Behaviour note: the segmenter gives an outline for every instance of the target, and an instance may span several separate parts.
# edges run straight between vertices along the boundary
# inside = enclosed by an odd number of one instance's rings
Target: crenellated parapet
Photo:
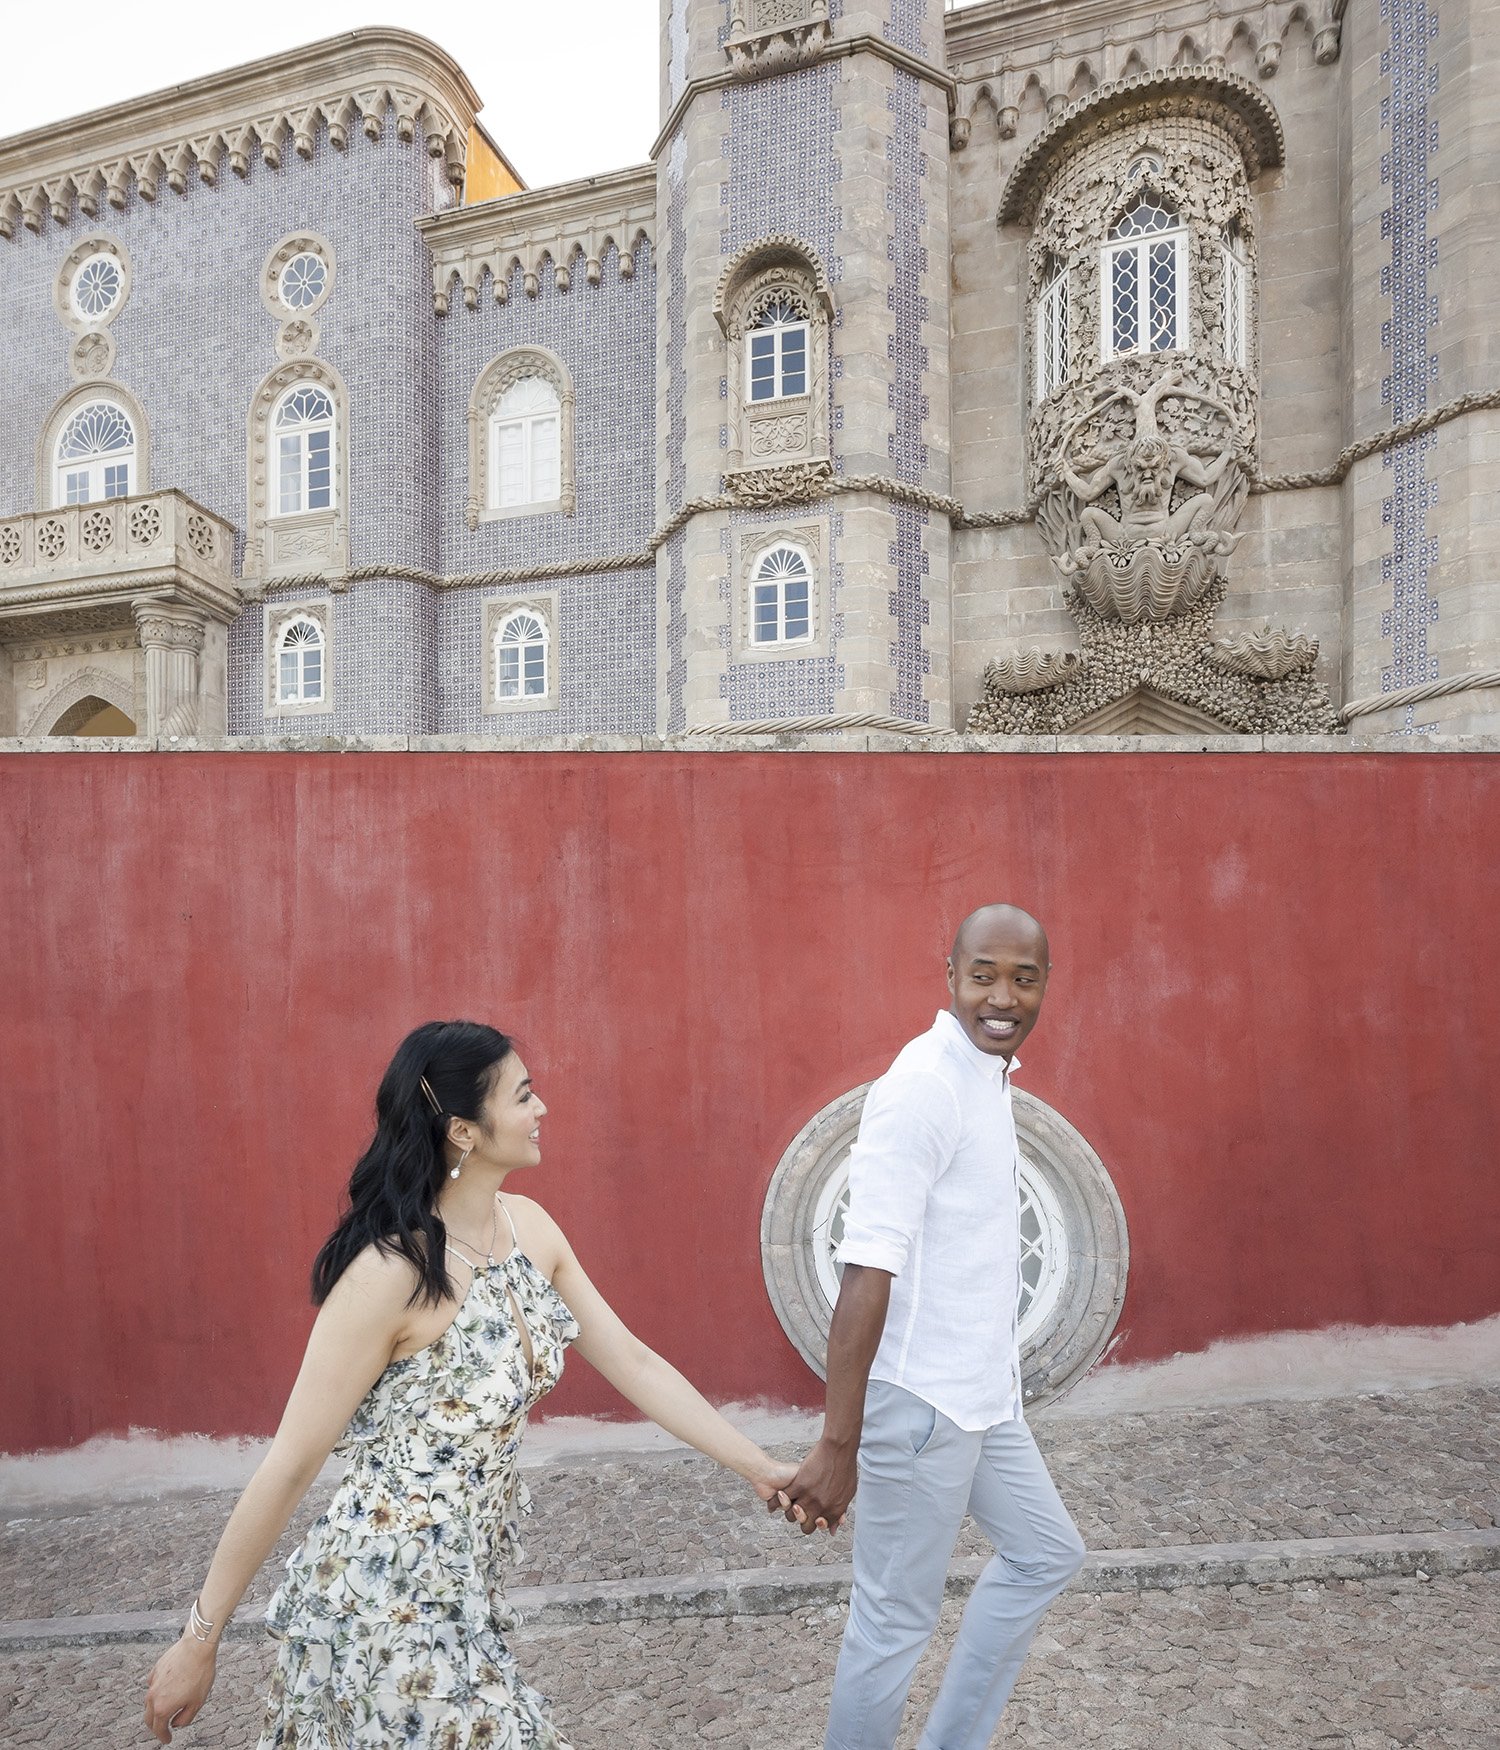
[[[1274,78],[1293,32],[1307,32],[1316,63],[1327,66],[1339,59],[1345,0],[1231,0],[1206,9],[1196,0],[1179,0],[1179,4],[1116,8],[1103,20],[1098,9],[1087,5],[1048,5],[1023,8],[972,6],[948,14],[947,60],[958,84],[957,104],[951,123],[952,144],[959,149],[967,144],[977,115],[991,113],[1002,141],[1026,133],[1024,116],[1040,111],[1045,125],[1057,122],[1070,107],[1102,90],[1170,69],[1203,66],[1222,72],[1231,61],[1252,61],[1261,81]]]
[[[12,138],[0,145],[0,237],[13,238],[19,226],[38,233],[49,223],[63,226],[126,206],[133,195],[151,203],[169,194],[184,195],[195,185],[215,188],[226,174],[246,178],[254,161],[275,171],[292,155],[309,158],[322,132],[336,151],[346,151],[362,137],[375,140],[392,120],[397,136],[442,163],[449,184],[463,183],[468,138],[480,103],[477,94],[457,64],[427,39],[400,30],[358,30]]]
[[[527,296],[536,297],[546,279],[565,292],[580,273],[587,284],[598,284],[611,253],[622,278],[634,275],[638,245],[653,243],[656,223],[656,172],[650,164],[427,216],[417,221],[432,257],[434,307],[438,315],[448,314],[456,285],[466,308],[475,309],[485,282],[497,303],[507,302],[514,273]]]

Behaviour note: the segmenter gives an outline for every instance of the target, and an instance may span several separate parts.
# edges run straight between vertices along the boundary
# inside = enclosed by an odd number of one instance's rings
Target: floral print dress
[[[503,1569],[519,1557],[518,1522],[531,1505],[516,1465],[528,1408],[556,1383],[578,1325],[550,1283],[517,1245],[505,1259],[477,1267],[455,1321],[428,1347],[391,1363],[357,1409],[337,1450],[350,1464],[329,1506],[294,1555],[267,1612],[268,1627],[281,1642],[260,1750],[570,1750],[549,1717],[545,1700],[521,1679],[504,1637],[520,1620],[503,1598]],[[528,1364],[517,1312],[530,1338],[533,1359]]]

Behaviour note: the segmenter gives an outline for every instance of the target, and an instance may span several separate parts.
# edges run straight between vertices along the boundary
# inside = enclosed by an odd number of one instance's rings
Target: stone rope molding
[[[728,493],[690,500],[650,537],[645,548],[636,553],[503,568],[482,572],[442,574],[406,565],[363,565],[337,573],[286,574],[240,586],[245,600],[260,601],[269,590],[327,588],[341,593],[355,583],[393,579],[423,583],[437,589],[498,586],[646,568],[654,564],[657,550],[697,515],[746,508],[743,500]],[[1340,485],[1355,464],[1472,412],[1500,409],[1500,388],[1471,391],[1398,425],[1345,446],[1333,463],[1322,469],[1250,479],[1251,494]],[[1033,495],[1024,506],[995,512],[966,512],[959,500],[884,475],[829,476],[813,483],[809,491],[780,503],[755,508],[776,509],[846,493],[869,493],[943,514],[959,529],[1000,529],[1033,522],[1041,495]],[[1379,703],[1360,702],[1368,710],[1382,709],[1399,695],[1383,695]],[[1417,687],[1398,696],[1405,703],[1409,694],[1430,697]],[[1471,677],[1463,677],[1467,685],[1488,684]]]
[[[938,733],[933,725],[875,713],[844,713],[818,716],[771,718],[748,721],[715,722],[688,726],[684,733],[689,736],[724,736],[793,733],[814,733],[861,729],[868,729],[920,736]]]
[[[1345,447],[1332,465],[1323,469],[1253,479],[1250,488],[1252,494],[1341,484],[1352,466],[1372,455],[1391,449],[1438,426],[1469,413],[1500,408],[1500,389],[1494,388],[1469,392],[1385,431],[1374,434]]]
[[[1389,709],[1410,706],[1427,700],[1476,689],[1500,688],[1500,668],[1470,672],[1401,688],[1388,693],[1367,696],[1349,703],[1340,710],[1339,717],[1346,724],[1358,717]]]

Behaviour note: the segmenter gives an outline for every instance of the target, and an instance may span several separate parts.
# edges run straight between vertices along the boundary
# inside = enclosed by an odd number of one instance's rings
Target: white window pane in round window
[[[58,455],[60,460],[101,455],[131,448],[134,443],[133,429],[124,411],[112,403],[96,402],[83,407],[69,420],[59,440]]]
[[[1060,1203],[1038,1168],[1023,1157],[1018,1178],[1021,1244],[1017,1334],[1022,1347],[1027,1346],[1052,1316],[1068,1266],[1068,1238]],[[848,1151],[844,1152],[823,1187],[815,1207],[813,1227],[814,1259],[818,1280],[831,1308],[836,1301],[842,1270],[833,1256],[843,1236],[849,1205]]]
[[[119,262],[111,254],[101,253],[88,258],[81,264],[72,281],[72,299],[76,312],[88,322],[99,322],[113,310],[121,298],[124,282]]]
[[[284,266],[278,279],[278,296],[289,309],[304,310],[316,304],[323,295],[328,283],[327,265],[319,255],[310,251],[296,254]]]

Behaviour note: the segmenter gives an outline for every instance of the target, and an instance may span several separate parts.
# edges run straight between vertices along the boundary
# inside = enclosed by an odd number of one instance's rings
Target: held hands
[[[158,1742],[169,1745],[173,1727],[186,1727],[196,1718],[213,1685],[216,1668],[216,1644],[200,1644],[185,1635],[159,1658],[151,1671],[144,1713],[145,1723]]]
[[[857,1486],[857,1445],[846,1446],[828,1441],[825,1436],[812,1448],[789,1483],[780,1488],[767,1505],[771,1514],[781,1511],[789,1522],[799,1525],[805,1536],[821,1529],[832,1535],[843,1522]]]

